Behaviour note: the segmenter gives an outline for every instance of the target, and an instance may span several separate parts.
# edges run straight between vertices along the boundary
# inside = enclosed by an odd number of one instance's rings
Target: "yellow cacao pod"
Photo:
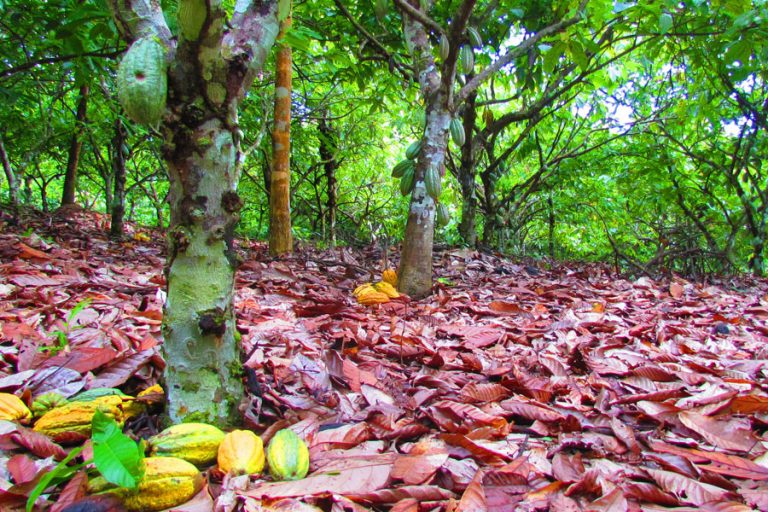
[[[374,284],[374,288],[379,292],[384,293],[389,298],[397,298],[400,296],[394,286],[386,282],[378,282]]]
[[[309,464],[309,452],[307,447],[303,440],[290,429],[282,429],[275,434],[268,445],[267,452],[267,457],[270,473],[274,479],[281,480],[296,480],[304,478],[308,472]]]
[[[365,283],[361,285],[360,285],[353,290],[353,294],[356,298],[362,294],[367,293],[374,290],[372,283]]]
[[[194,465],[182,459],[171,457],[149,457],[144,460],[144,474],[136,489],[112,488],[103,477],[98,477],[88,482],[88,491],[92,493],[101,492],[106,492],[114,495],[120,499],[127,510],[138,512],[155,512],[180,505],[188,501],[202,489],[204,482],[202,475]]]
[[[219,467],[223,472],[238,474],[258,474],[263,470],[265,463],[265,454],[262,439],[252,432],[247,430],[235,430],[226,434],[218,449],[218,455],[217,459]]]
[[[216,427],[205,423],[183,423],[166,429],[148,440],[152,455],[178,457],[198,466],[210,465],[216,460],[219,446],[226,434]]]
[[[358,296],[357,299],[358,303],[364,305],[368,305],[379,304],[389,302],[389,297],[384,293],[377,291],[372,287],[371,291],[365,293]]]
[[[388,283],[396,288],[398,279],[396,271],[392,269],[385,269],[382,274],[382,281]]]
[[[7,393],[0,393],[0,420],[16,421],[15,420],[25,421],[31,418],[32,414],[28,407],[26,405],[20,398],[13,394]]]
[[[101,410],[104,414],[121,424],[124,420],[121,407],[123,400],[119,395],[102,396],[89,402],[71,402],[51,410],[41,416],[36,422],[33,429],[50,437],[55,441],[64,444],[78,441],[91,436],[91,423],[93,416],[97,410]]]

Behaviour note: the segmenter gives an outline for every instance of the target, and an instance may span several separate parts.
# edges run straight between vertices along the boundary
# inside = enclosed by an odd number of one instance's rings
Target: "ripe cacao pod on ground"
[[[55,408],[69,403],[69,400],[59,393],[53,392],[49,392],[44,394],[36,396],[33,401],[31,409],[34,416],[38,417]]]
[[[385,269],[382,274],[382,281],[390,284],[396,288],[398,279],[396,271],[392,269]]]
[[[17,420],[22,421],[26,421],[32,417],[32,413],[23,401],[14,394],[6,393],[0,393],[0,420],[4,420],[13,421]]]
[[[124,418],[122,409],[123,399],[116,395],[108,395],[85,402],[71,402],[53,409],[42,415],[35,423],[33,429],[50,437],[55,441],[63,444],[81,441],[91,435],[91,423],[93,416],[97,410],[101,410],[104,414],[122,425]]]
[[[134,42],[123,57],[118,69],[118,96],[121,104],[129,117],[138,123],[151,126],[157,125],[161,119],[165,110],[167,93],[166,50],[162,43],[155,37],[143,37]]]
[[[216,460],[219,446],[224,438],[225,433],[213,425],[202,423],[185,423],[171,426],[148,440],[152,456],[163,456],[178,457],[198,466],[210,465]]]
[[[236,474],[255,474],[259,473],[263,470],[265,463],[265,452],[261,438],[252,432],[247,430],[235,430],[226,434],[219,447],[217,459],[219,467],[224,472]]]
[[[204,480],[199,470],[192,464],[179,458],[171,457],[149,457],[144,459],[144,475],[135,489],[115,488],[100,476],[89,481],[87,490],[91,493],[109,493],[119,498],[127,510],[138,512],[155,512],[180,505],[188,501],[202,489]]]
[[[382,281],[383,282],[378,282],[373,285],[376,291],[383,293],[389,298],[397,298],[400,296],[396,289],[390,284]]]
[[[384,303],[389,302],[389,297],[384,293],[378,291],[373,288],[369,291],[367,291],[359,295],[357,298],[358,303],[365,305],[371,305]]]
[[[267,450],[267,457],[270,473],[275,480],[296,480],[304,478],[308,472],[309,464],[309,452],[307,447],[303,440],[290,429],[282,429],[276,433],[270,441]]]

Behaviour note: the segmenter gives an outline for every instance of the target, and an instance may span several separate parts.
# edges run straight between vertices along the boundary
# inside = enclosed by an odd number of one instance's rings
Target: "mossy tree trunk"
[[[292,70],[292,54],[290,46],[285,43],[279,43],[276,59],[276,74],[274,108],[274,126],[272,134],[273,150],[273,164],[270,176],[270,210],[269,253],[274,256],[279,256],[292,253],[293,243],[291,229],[290,190],[290,159],[291,145],[290,134],[291,112]],[[282,39],[286,31],[290,28],[291,18],[289,17],[280,23],[280,32],[277,39]]]
[[[164,153],[169,175],[171,220],[169,230],[169,249],[166,268],[167,292],[163,324],[167,413],[172,422],[202,421],[223,426],[238,424],[240,420],[239,406],[244,394],[240,368],[239,336],[236,332],[233,301],[237,259],[232,245],[234,229],[243,203],[236,192],[242,163],[237,111],[238,105],[274,43],[279,26],[276,0],[237,0],[232,18],[228,21],[219,1],[179,0],[179,33],[178,44],[168,29],[159,3],[153,0],[109,1],[116,23],[127,42],[146,36],[156,36],[168,49],[168,89],[167,106],[160,129],[164,138]]]
[[[15,210],[19,203],[19,182],[13,170],[4,144],[3,137],[0,135],[0,160],[2,164],[5,176],[8,183],[10,203]]]

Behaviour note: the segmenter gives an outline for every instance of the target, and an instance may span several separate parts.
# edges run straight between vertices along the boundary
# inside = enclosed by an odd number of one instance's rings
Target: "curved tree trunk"
[[[290,135],[291,113],[292,68],[292,55],[289,44],[281,43],[278,49],[276,61],[277,73],[276,72],[273,141],[273,165],[270,177],[270,212],[269,253],[274,256],[279,256],[291,253],[293,246],[291,229],[290,194]],[[290,17],[281,23],[279,39],[283,36],[285,31],[290,27]]]
[[[83,83],[80,87],[79,99],[76,114],[75,126],[71,140],[66,170],[63,187],[61,206],[75,204],[75,196],[77,187],[78,169],[79,162],[82,145],[82,136],[87,113],[87,102],[89,91],[89,86]]]

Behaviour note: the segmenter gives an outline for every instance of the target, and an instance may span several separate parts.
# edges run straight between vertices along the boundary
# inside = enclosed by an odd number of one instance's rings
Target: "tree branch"
[[[166,23],[160,2],[152,0],[107,0],[108,6],[112,13],[116,26],[123,37],[129,44],[140,37],[156,36],[169,48],[176,46],[172,41],[172,34]]]
[[[516,47],[481,71],[478,75],[467,83],[456,95],[456,107],[467,98],[470,93],[475,90],[485,81],[491,76],[503,67],[525,53],[526,51],[545,37],[559,32],[577,23],[581,20],[581,14],[587,3],[587,0],[582,0],[578,8],[576,15],[570,18],[562,20],[546,27],[531,37],[523,41]]]
[[[394,0],[394,2],[403,12],[417,21],[426,27],[431,29],[438,34],[443,35],[447,35],[442,26],[422,12],[411,5],[405,0]]]

